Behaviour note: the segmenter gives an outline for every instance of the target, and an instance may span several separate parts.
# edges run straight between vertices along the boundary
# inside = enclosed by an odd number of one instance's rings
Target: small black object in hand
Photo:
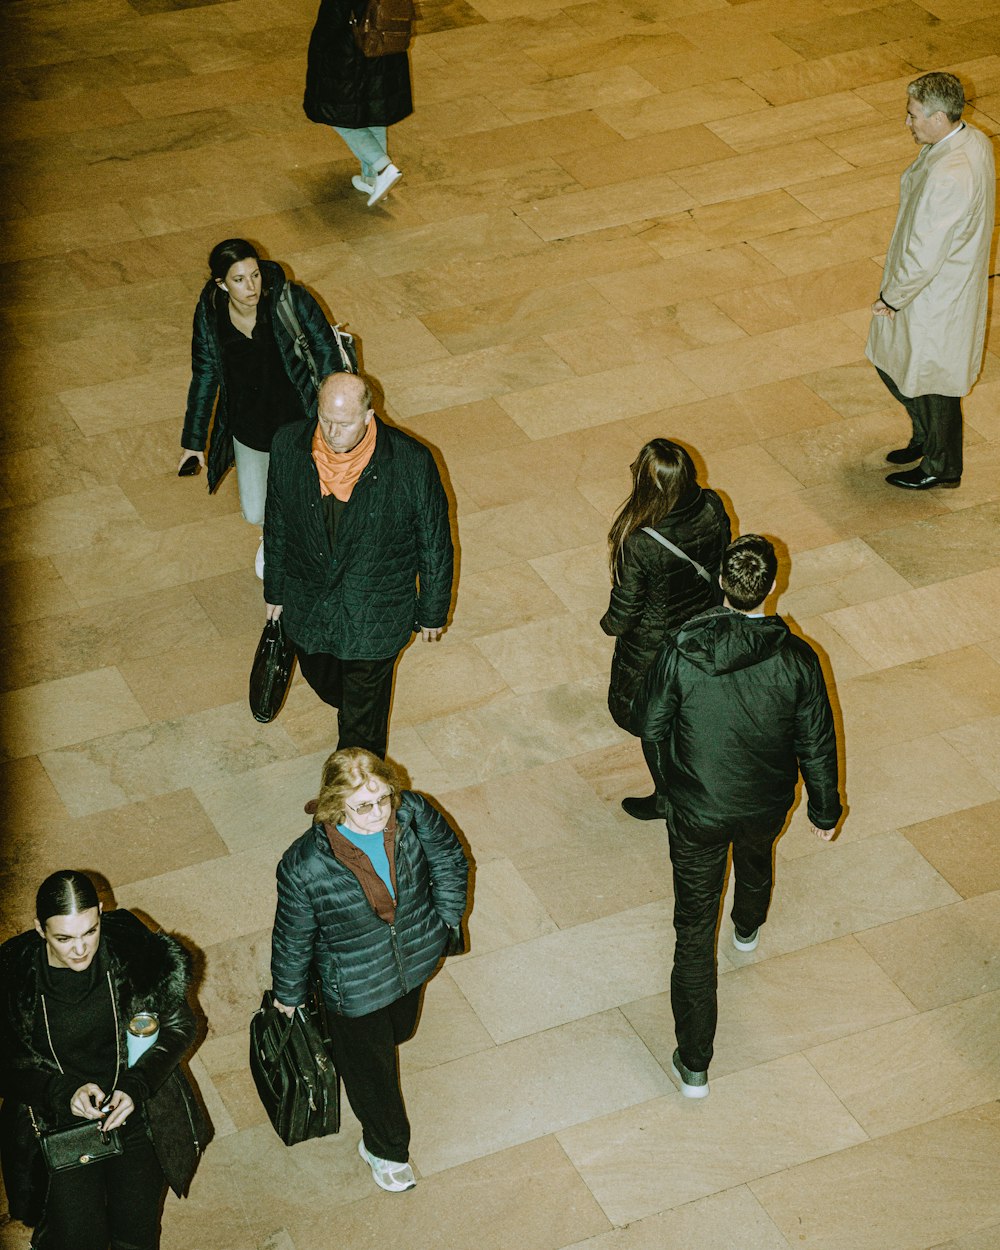
[[[200,463],[197,455],[191,455],[184,460],[178,471],[178,476],[192,476],[198,474],[200,467]]]

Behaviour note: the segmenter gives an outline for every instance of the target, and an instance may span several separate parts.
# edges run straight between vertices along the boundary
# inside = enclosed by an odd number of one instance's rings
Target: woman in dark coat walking
[[[612,584],[610,605],[600,624],[604,632],[616,638],[610,678],[609,708],[616,723],[627,730],[629,706],[667,633],[722,600],[718,580],[722,556],[731,539],[731,525],[719,495],[698,485],[693,461],[682,447],[666,439],[653,439],[643,447],[632,466],[633,490],[617,515],[608,538]],[[637,819],[655,819],[663,815],[656,792],[642,798],[628,797],[621,802],[625,811]],[[643,754],[654,778],[657,743],[642,741]]]
[[[299,284],[287,281],[280,264],[260,259],[252,243],[235,237],[218,243],[209,254],[210,277],[202,291],[195,310],[192,339],[192,373],[182,434],[181,471],[189,473],[192,460],[206,468],[210,492],[214,492],[227,471],[235,464],[242,515],[252,525],[263,526],[270,446],[279,426],[315,415],[317,384],[298,339],[305,339],[318,380],[346,366],[334,332],[314,298]],[[263,577],[263,537],[255,561],[257,576]]]
[[[305,1000],[312,972],[317,976],[326,1006],[336,1066],[364,1134],[358,1148],[377,1185],[391,1192],[403,1192],[416,1184],[408,1158],[410,1130],[399,1082],[397,1047],[415,1030],[423,988],[458,932],[466,906],[468,865],[461,843],[442,815],[418,793],[402,790],[393,765],[358,747],[337,751],[326,760],[319,797],[306,807],[314,814],[314,825],[287,850],[277,868],[277,904],[271,962],[275,1006],[290,1016]]]
[[[10,1216],[37,1227],[32,1245],[43,1250],[135,1250],[156,1250],[165,1185],[185,1195],[211,1130],[178,1063],[194,1042],[196,1026],[186,995],[191,975],[191,957],[175,938],[151,931],[126,909],[104,914],[92,881],[82,873],[66,870],[48,876],[37,892],[35,928],[6,941],[0,949],[0,1143]],[[115,1156],[47,1174],[37,1134],[79,1126],[99,1120],[105,1132],[118,1131],[123,1151]],[[128,1036],[142,1023],[149,1030],[151,1015],[158,1031],[141,1054],[129,1056]]]
[[[412,114],[412,104],[408,57],[406,51],[367,59],[356,45],[350,18],[363,15],[364,0],[322,0],[309,44],[304,109],[309,120],[333,127],[361,163],[361,174],[352,177],[352,186],[366,194],[369,208],[378,202],[403,175],[388,156],[386,128]]]

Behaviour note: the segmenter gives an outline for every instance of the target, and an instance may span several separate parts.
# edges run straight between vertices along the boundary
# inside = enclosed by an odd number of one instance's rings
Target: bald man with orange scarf
[[[338,749],[357,745],[385,757],[394,671],[398,655],[415,631],[427,642],[439,639],[448,621],[453,581],[453,552],[447,500],[431,451],[416,439],[377,419],[365,378],[337,372],[326,378],[319,390],[317,419],[283,426],[272,444],[265,523],[264,595],[268,620],[281,616],[287,637],[294,643],[304,678],[323,701],[338,709]]]

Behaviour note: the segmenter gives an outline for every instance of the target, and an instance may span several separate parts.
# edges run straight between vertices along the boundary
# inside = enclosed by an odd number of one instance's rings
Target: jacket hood
[[[750,617],[727,607],[718,607],[693,618],[678,630],[675,636],[677,650],[690,662],[706,672],[717,675],[749,668],[768,660],[785,646],[790,634],[786,623],[778,616]]]

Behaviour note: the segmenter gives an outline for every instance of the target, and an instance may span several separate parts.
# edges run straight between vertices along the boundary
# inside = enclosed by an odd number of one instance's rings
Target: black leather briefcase
[[[286,1145],[337,1133],[340,1126],[340,1082],[332,1057],[321,998],[315,996],[289,1018],[272,1005],[272,992],[266,991],[250,1025],[250,1068],[262,1103],[277,1134]]]

